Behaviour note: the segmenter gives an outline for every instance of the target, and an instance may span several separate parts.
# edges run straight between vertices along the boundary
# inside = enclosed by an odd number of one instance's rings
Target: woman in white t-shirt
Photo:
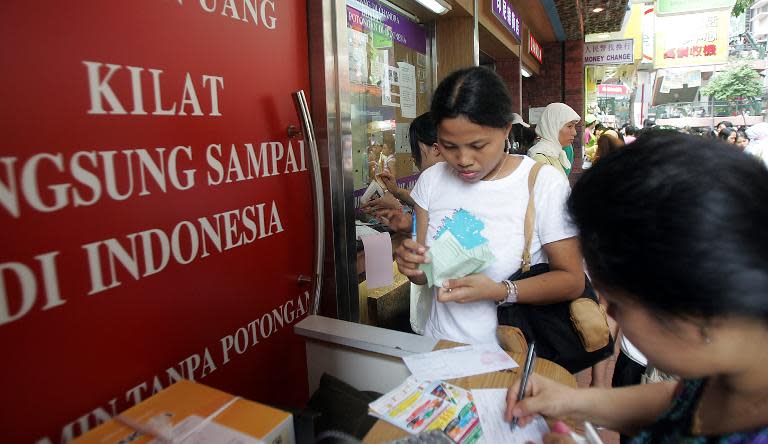
[[[543,166],[534,187],[536,220],[531,249],[533,263],[549,262],[551,272],[516,282],[503,282],[520,267],[524,240],[523,221],[528,199],[528,173],[535,162],[527,157],[507,154],[508,137],[513,117],[510,95],[502,80],[492,71],[478,66],[454,72],[441,82],[434,94],[431,111],[438,133],[438,147],[445,162],[436,165],[422,173],[412,193],[417,217],[417,241],[405,240],[397,250],[398,268],[415,284],[425,284],[426,278],[419,265],[428,261],[426,253],[443,221],[462,208],[484,224],[481,234],[487,241],[496,261],[479,273],[435,284],[434,300],[424,335],[461,342],[477,344],[496,341],[497,302],[530,303],[549,303],[574,299],[584,291],[584,273],[575,230],[567,219],[564,204],[570,191],[567,179],[551,166]]]

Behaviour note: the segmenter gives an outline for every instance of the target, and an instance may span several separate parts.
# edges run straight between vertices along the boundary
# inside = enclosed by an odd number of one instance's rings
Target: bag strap
[[[542,163],[536,162],[529,172],[528,181],[529,198],[524,220],[524,233],[525,239],[522,257],[522,263],[521,268],[523,272],[527,272],[530,270],[531,260],[530,248],[532,240],[534,225],[535,225],[536,213],[534,203],[534,186],[539,172],[543,165]]]

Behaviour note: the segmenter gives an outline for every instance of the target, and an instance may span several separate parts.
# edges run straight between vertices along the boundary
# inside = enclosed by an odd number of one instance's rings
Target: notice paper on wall
[[[395,134],[395,152],[400,153],[411,154],[410,143],[409,131],[410,123],[396,123]]]
[[[384,232],[373,235],[361,236],[364,248],[365,260],[366,284],[368,289],[378,288],[388,286],[392,284],[394,280],[393,271],[393,257],[391,240],[389,232]]]
[[[397,62],[399,70],[399,82],[400,104],[402,116],[406,118],[416,118],[416,79],[415,66],[404,62]]]
[[[513,432],[509,423],[505,421],[503,417],[506,406],[506,399],[507,389],[472,389],[471,393],[474,399],[483,432],[480,442],[489,444],[494,443],[524,444],[529,442],[540,444],[545,433],[549,432],[549,428],[543,417],[537,415],[531,423],[523,427],[517,427]]]
[[[450,379],[520,367],[506,352],[501,349],[497,343],[471,345],[435,351],[427,353],[410,355],[403,358],[404,362],[415,378],[422,380],[431,380]]]

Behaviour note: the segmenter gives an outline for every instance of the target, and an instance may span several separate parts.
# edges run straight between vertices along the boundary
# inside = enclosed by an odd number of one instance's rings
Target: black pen
[[[535,342],[532,342],[529,346],[527,354],[521,381],[517,398],[518,403],[524,399],[525,392],[530,375],[532,371],[534,362],[536,358],[535,349]],[[518,417],[513,417],[511,422],[510,428],[514,431],[517,426],[518,421]]]

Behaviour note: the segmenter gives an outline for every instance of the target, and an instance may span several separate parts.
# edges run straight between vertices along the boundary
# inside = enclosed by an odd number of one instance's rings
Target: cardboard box
[[[108,444],[179,442],[186,444],[223,442],[245,444],[265,443],[270,444],[295,444],[293,418],[289,413],[231,395],[195,382],[184,380],[176,383],[73,441],[73,444]]]

